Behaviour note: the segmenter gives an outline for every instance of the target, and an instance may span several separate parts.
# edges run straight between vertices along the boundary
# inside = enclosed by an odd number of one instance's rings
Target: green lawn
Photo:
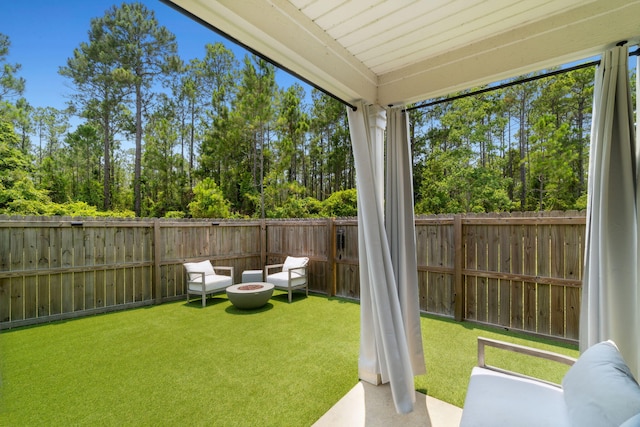
[[[251,312],[236,310],[223,295],[210,300],[206,308],[201,308],[199,300],[174,302],[155,306],[0,332],[0,425],[14,426],[49,425],[111,425],[152,426],[195,425],[254,426],[311,425],[358,382],[357,365],[359,345],[359,305],[337,298],[295,295],[293,304],[286,303],[286,294],[277,292],[265,308]],[[476,339],[478,335],[524,344],[577,356],[575,348],[544,342],[533,342],[525,337],[502,331],[423,315],[422,322],[427,374],[416,378],[416,389],[462,407],[470,370],[476,362]],[[498,354],[488,356],[488,361],[508,368],[528,366],[531,374],[543,374],[546,378],[559,380],[566,370],[560,366],[550,367]]]

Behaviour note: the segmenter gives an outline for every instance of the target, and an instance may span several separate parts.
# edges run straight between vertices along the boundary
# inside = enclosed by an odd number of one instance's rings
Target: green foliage
[[[304,197],[305,188],[295,181],[291,182],[285,182],[278,185],[272,185],[266,188],[264,193],[265,203],[265,215],[269,218],[304,218],[317,216],[319,207],[316,199],[309,197]]]
[[[62,216],[85,217],[97,217],[130,218],[135,217],[135,212],[126,210],[124,211],[100,211],[94,206],[92,206],[84,202],[70,202],[62,204],[51,203],[46,206],[45,211],[42,215],[49,216]]]
[[[319,217],[322,203],[315,198],[309,197],[305,198],[288,198],[283,205],[272,208],[268,213],[267,217],[272,218],[306,218]]]
[[[169,211],[165,213],[164,217],[167,218],[185,218],[185,213],[181,211]]]
[[[274,66],[251,54],[238,61],[231,50],[219,43],[204,45],[204,56],[184,63],[176,57],[177,45],[174,36],[156,21],[154,13],[139,3],[125,4],[111,8],[90,22],[87,41],[80,43],[60,70],[73,87],[71,110],[30,107],[25,99],[13,100],[22,94],[25,82],[18,77],[19,65],[7,64],[9,39],[0,33],[0,118],[13,123],[18,134],[10,146],[24,153],[22,158],[10,151],[2,161],[14,165],[0,172],[5,188],[0,189],[0,208],[8,212],[47,213],[53,200],[61,213],[66,201],[80,201],[106,210],[134,210],[138,216],[168,216],[271,217],[355,216],[357,212],[355,192],[355,171],[345,105],[313,89],[309,98],[300,85],[278,88]],[[416,214],[529,210],[585,209],[589,142],[593,87],[593,71],[590,67],[410,112]],[[73,113],[85,121],[70,132],[69,120]],[[135,149],[121,150],[121,141],[135,141]],[[207,179],[217,186],[204,185]]]
[[[356,189],[349,189],[336,192],[332,194],[325,200],[322,203],[321,215],[324,217],[352,217],[357,216],[357,193]]]
[[[508,180],[500,176],[500,170],[484,167],[471,167],[470,162],[472,153],[461,149],[446,151],[435,149],[426,160],[426,166],[423,170],[422,185],[420,189],[421,200],[416,205],[416,214],[432,214],[473,212],[478,213],[508,211],[513,206],[505,189]]]
[[[206,178],[195,186],[193,190],[194,194],[193,201],[188,206],[190,215],[195,218],[226,218],[230,217],[230,203],[224,197],[221,191],[215,182],[211,178]]]
[[[37,189],[30,175],[31,169],[29,160],[25,154],[17,148],[19,143],[18,137],[14,132],[12,126],[8,123],[0,121],[0,214],[16,214],[20,213],[31,214],[39,214],[50,201],[45,191]]]

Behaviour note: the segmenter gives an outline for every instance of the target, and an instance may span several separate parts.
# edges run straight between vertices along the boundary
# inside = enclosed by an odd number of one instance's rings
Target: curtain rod
[[[259,57],[296,78],[304,82],[328,96],[338,101],[356,111],[357,107],[335,95],[309,80],[275,61],[251,47],[245,44],[199,17],[195,15],[169,0],[159,0],[163,3],[199,23],[207,28],[248,51],[254,55]]]
[[[599,65],[601,60],[596,60],[587,63],[581,64],[567,68],[552,71],[542,74],[525,78],[478,90],[450,97],[445,98],[406,108],[402,111],[406,112],[428,107],[451,101],[485,93],[505,88],[519,84],[533,81],[581,69]],[[640,47],[633,52],[629,52],[629,56],[640,56]]]

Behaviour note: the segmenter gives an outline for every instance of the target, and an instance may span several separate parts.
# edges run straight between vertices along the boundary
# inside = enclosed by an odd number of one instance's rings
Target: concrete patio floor
[[[416,402],[412,413],[405,415],[398,414],[395,409],[389,384],[375,386],[361,380],[357,385],[353,388],[324,415],[315,423],[312,427],[338,427],[342,426],[357,427],[399,426],[458,427],[461,419],[462,409],[418,392],[416,392]]]

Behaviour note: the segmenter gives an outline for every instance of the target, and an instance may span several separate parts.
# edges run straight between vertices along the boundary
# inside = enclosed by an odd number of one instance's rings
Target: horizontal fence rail
[[[91,219],[0,216],[0,329],[147,305],[185,298],[186,280],[183,262],[209,259],[215,264],[235,267],[235,283],[240,282],[242,270],[262,269],[265,264],[280,263],[288,255],[309,257],[309,286],[311,291],[328,295],[357,299],[360,295],[357,222],[356,218],[280,220],[257,220]],[[423,312],[573,341],[577,341],[584,247],[585,217],[582,212],[553,212],[546,213],[422,216],[415,219],[420,308]]]

